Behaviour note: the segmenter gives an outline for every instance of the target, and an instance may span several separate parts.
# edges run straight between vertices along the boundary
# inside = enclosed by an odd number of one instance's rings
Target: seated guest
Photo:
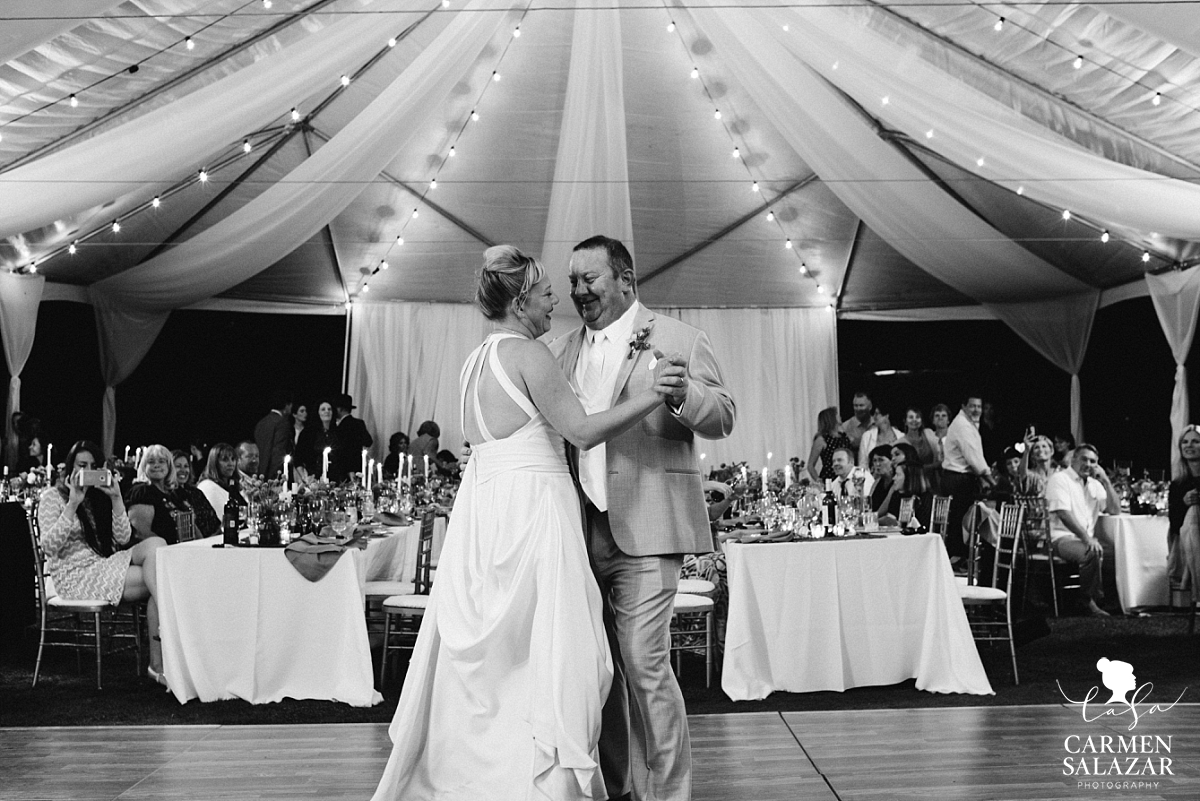
[[[903,499],[913,498],[913,516],[925,530],[929,528],[932,509],[932,492],[926,469],[921,466],[918,453],[909,443],[901,441],[892,447],[893,481],[894,492],[886,512],[899,522],[900,509]]]
[[[1088,613],[1098,616],[1108,616],[1097,603],[1103,596],[1101,580],[1103,551],[1102,544],[1094,537],[1095,525],[1102,510],[1112,515],[1120,512],[1119,499],[1107,475],[1099,463],[1098,450],[1093,446],[1081,443],[1074,449],[1071,466],[1054,474],[1048,482],[1046,491],[1047,509],[1050,515],[1051,548],[1057,556],[1080,567],[1080,591],[1086,596]]]
[[[389,451],[383,462],[383,474],[385,479],[397,479],[401,474],[404,466],[403,461],[407,453],[410,444],[409,437],[403,432],[395,432],[390,436],[388,445]]]
[[[808,470],[812,480],[822,482],[833,479],[835,475],[832,463],[832,455],[835,449],[841,447],[850,449],[854,454],[851,438],[843,431],[839,421],[837,407],[829,407],[818,413],[817,432],[814,438],[808,461]]]
[[[994,474],[995,482],[989,494],[990,498],[998,503],[1009,502],[1020,496],[1026,496],[1039,494],[1033,483],[1027,478],[1022,466],[1024,461],[1024,454],[1010,446],[1003,453],[1002,462],[997,464]]]
[[[888,510],[888,506],[894,494],[892,453],[893,449],[891,445],[881,445],[872,449],[868,455],[868,462],[871,476],[874,480],[870,496],[869,509],[879,514],[885,514]]]
[[[109,472],[110,482],[93,486],[83,486],[80,471],[103,470],[100,447],[90,441],[78,441],[67,452],[64,470],[56,485],[42,491],[37,512],[41,545],[58,595],[67,600],[103,600],[113,605],[148,600],[147,616],[150,639],[149,676],[163,685],[161,644],[158,637],[156,550],[166,544],[160,537],[150,537],[123,551],[131,537],[131,528],[115,473]]]
[[[922,412],[914,406],[906,408],[905,417],[905,428],[902,439],[914,448],[918,455],[919,461],[923,468],[927,468],[933,465],[939,453],[939,443],[937,437],[933,431],[924,427]]]
[[[234,447],[226,443],[218,443],[210,449],[206,466],[197,487],[204,495],[215,512],[223,516],[226,503],[231,496],[239,506],[247,506],[247,499],[242,492],[239,472],[237,468],[237,456]]]
[[[453,478],[459,474],[460,468],[458,461],[454,454],[446,448],[437,453],[437,474],[445,478]]]
[[[242,484],[246,487],[248,478],[256,483],[261,480],[260,469],[260,453],[256,442],[245,440],[239,443],[237,450],[237,464]]]
[[[1025,449],[1022,462],[1023,474],[1030,494],[1044,496],[1046,485],[1051,475],[1060,468],[1054,463],[1054,446],[1050,439],[1043,435],[1034,435],[1032,427],[1027,432],[1025,440]]]
[[[1168,537],[1168,573],[1172,586],[1191,590],[1194,601],[1200,596],[1200,538],[1200,477],[1200,428],[1188,424],[1178,442],[1180,459],[1172,479],[1168,493],[1168,516],[1169,520]]]
[[[869,499],[873,490],[875,481],[874,477],[861,468],[856,468],[854,462],[854,455],[849,447],[837,447],[830,458],[835,477],[832,481],[832,490],[835,496],[839,497],[845,495],[861,497],[865,499]],[[857,486],[862,483],[861,489]]]
[[[863,433],[858,452],[859,464],[865,468],[869,467],[869,455],[875,447],[885,445],[889,446],[900,440],[900,434],[891,426],[890,415],[883,407],[876,406],[873,415],[873,424]]]
[[[192,512],[192,508],[185,499],[175,495],[176,483],[175,468],[171,452],[161,445],[155,445],[145,447],[137,468],[137,475],[127,500],[129,520],[137,539],[143,540],[153,536],[161,537],[168,545],[180,541],[174,513],[183,511]]]
[[[209,503],[206,497],[192,481],[190,454],[182,450],[174,450],[172,454],[177,485],[175,493],[193,509],[196,527],[202,537],[213,536],[221,531],[221,520]]]
[[[1059,469],[1065,468],[1073,464],[1072,453],[1076,446],[1074,435],[1070,432],[1061,432],[1054,435],[1054,455],[1053,459],[1055,466]]]

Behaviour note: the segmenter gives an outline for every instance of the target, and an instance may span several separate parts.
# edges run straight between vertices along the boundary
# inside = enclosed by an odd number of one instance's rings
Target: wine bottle
[[[222,525],[223,541],[226,546],[237,546],[239,538],[239,506],[234,498],[230,495],[224,507]]]

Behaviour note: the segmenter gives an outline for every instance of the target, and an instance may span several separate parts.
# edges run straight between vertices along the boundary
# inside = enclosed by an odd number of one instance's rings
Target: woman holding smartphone
[[[41,492],[38,510],[40,541],[58,595],[67,600],[103,600],[114,606],[124,601],[148,601],[148,623],[151,640],[148,676],[163,685],[161,644],[158,639],[158,613],[156,599],[155,551],[166,544],[160,537],[150,537],[123,551],[131,537],[131,527],[120,492],[117,475],[103,466],[100,447],[89,441],[78,441],[67,452],[64,471],[55,485]]]

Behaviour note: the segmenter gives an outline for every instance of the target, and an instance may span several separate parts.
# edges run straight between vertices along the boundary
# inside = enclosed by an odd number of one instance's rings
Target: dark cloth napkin
[[[286,558],[301,575],[310,581],[315,582],[323,578],[336,564],[343,552],[350,548],[366,548],[366,541],[357,537],[345,543],[337,543],[329,541],[312,534],[307,534],[291,542],[284,550]]]

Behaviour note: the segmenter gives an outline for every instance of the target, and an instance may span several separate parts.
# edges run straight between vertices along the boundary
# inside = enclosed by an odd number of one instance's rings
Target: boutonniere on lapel
[[[651,326],[647,325],[636,332],[629,342],[629,350],[627,358],[631,360],[635,358],[636,354],[640,351],[650,350],[653,346],[649,339],[651,331]]]

